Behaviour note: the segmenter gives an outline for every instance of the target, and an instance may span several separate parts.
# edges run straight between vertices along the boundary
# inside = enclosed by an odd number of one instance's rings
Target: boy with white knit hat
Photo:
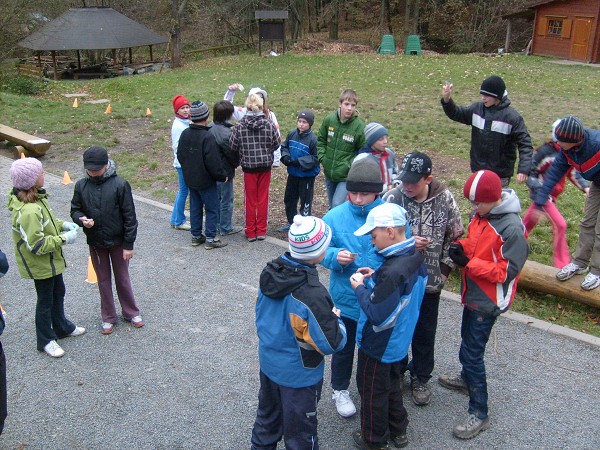
[[[296,215],[288,233],[289,252],[268,263],[261,273],[256,308],[256,324],[259,344],[260,385],[257,415],[252,432],[251,449],[275,448],[283,435],[286,448],[318,448],[317,423],[317,403],[321,395],[324,371],[324,356],[343,348],[346,343],[346,330],[327,290],[319,281],[316,265],[323,260],[332,236],[331,228],[320,219],[310,216]]]

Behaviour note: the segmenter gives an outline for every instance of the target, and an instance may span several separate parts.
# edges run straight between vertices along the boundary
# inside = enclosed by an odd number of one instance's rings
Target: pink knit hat
[[[13,186],[20,190],[26,191],[30,189],[35,185],[37,180],[42,173],[43,169],[41,162],[35,158],[30,157],[15,160],[12,164],[10,170],[10,174]]]

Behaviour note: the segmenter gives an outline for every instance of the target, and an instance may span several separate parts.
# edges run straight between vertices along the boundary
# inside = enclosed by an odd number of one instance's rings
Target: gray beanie
[[[383,189],[383,184],[381,171],[379,165],[374,158],[365,153],[361,153],[355,158],[352,164],[346,180],[346,187],[348,192],[366,192],[381,193]]]
[[[376,141],[380,139],[380,138],[389,134],[387,129],[382,125],[376,122],[372,122],[367,124],[364,131],[365,135],[366,143],[369,147],[373,145]]]
[[[194,101],[190,106],[190,117],[193,122],[201,122],[209,118],[209,108],[204,102],[200,101]]]

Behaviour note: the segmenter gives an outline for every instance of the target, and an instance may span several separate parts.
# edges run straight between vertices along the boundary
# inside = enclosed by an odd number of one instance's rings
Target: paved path
[[[85,336],[60,341],[67,354],[58,361],[36,351],[34,324],[35,294],[32,281],[19,279],[12,249],[8,210],[0,208],[0,241],[13,267],[0,281],[0,301],[7,311],[7,327],[2,339],[8,362],[9,416],[0,443],[1,449],[247,449],[254,417],[258,386],[257,343],[254,324],[254,307],[258,278],[264,263],[282,252],[281,242],[269,238],[266,242],[247,243],[241,234],[227,238],[229,247],[208,251],[190,246],[190,234],[170,229],[168,207],[137,199],[136,204],[140,224],[136,255],[131,266],[134,289],[147,325],[138,330],[121,321],[112,335],[104,336],[98,332],[100,319],[97,286],[86,284],[87,247],[81,235],[76,243],[65,248],[68,262],[65,278],[67,289],[66,310],[71,319],[89,330]],[[502,317],[495,326],[486,357],[489,385],[492,428],[469,442],[459,442],[451,436],[451,427],[466,414],[467,398],[432,383],[433,397],[430,406],[418,408],[405,396],[411,422],[408,431],[411,448],[499,448],[600,449],[600,349],[593,338],[586,342],[545,331]],[[454,300],[441,301],[435,375],[457,369],[461,308]],[[359,427],[358,418],[342,419],[334,412],[327,381],[319,407],[319,430],[321,449],[351,449],[350,432]],[[58,178],[46,176],[51,204],[60,218],[67,218],[73,185],[63,186]],[[0,157],[0,202],[5,206],[10,160]],[[358,400],[354,382],[350,393]]]

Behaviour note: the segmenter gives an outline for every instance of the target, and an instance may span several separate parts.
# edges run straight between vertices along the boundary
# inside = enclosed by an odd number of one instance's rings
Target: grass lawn
[[[597,67],[556,65],[544,58],[509,55],[502,56],[446,55],[428,57],[375,55],[301,55],[289,53],[274,58],[245,55],[213,58],[190,62],[181,70],[102,80],[50,83],[34,97],[0,91],[0,122],[26,132],[50,138],[54,144],[43,160],[47,170],[61,175],[63,169],[80,176],[82,151],[91,144],[105,145],[117,163],[120,174],[130,180],[135,190],[168,203],[174,199],[176,176],[170,165],[170,129],[172,116],[171,97],[181,93],[191,100],[200,99],[211,105],[221,99],[228,84],[240,81],[245,87],[260,86],[267,90],[271,107],[276,113],[284,136],[294,127],[297,112],[308,107],[316,113],[315,130],[326,115],[337,107],[337,99],[342,89],[353,88],[358,92],[360,117],[366,122],[382,122],[390,130],[390,145],[399,157],[415,149],[431,154],[435,173],[450,186],[460,203],[466,222],[469,206],[462,196],[462,186],[469,173],[470,128],[447,119],[440,105],[441,87],[446,79],[455,85],[453,97],[458,104],[468,104],[479,99],[479,86],[485,77],[496,73],[505,79],[512,104],[523,116],[536,147],[550,137],[550,126],[556,118],[571,114],[580,116],[588,128],[600,128],[600,71]],[[558,298],[520,291],[514,306],[514,310],[600,336],[600,311]],[[577,225],[583,209],[584,196],[569,184],[557,203],[569,225],[568,239],[571,250],[577,242]],[[552,264],[551,228],[543,222],[531,234],[531,259],[547,264]],[[286,171],[278,170],[273,174],[272,211],[281,210]],[[63,97],[64,93],[88,93],[88,99],[109,99],[113,112],[105,115],[106,104],[88,104],[81,98],[77,109],[72,107],[73,100]],[[527,189],[513,181],[525,211],[529,204]],[[13,75],[6,68],[0,82],[6,85]],[[282,224],[283,216],[271,221],[274,228]],[[323,214],[327,205],[320,205],[314,213]],[[448,288],[457,290],[456,276]],[[144,116],[148,107],[153,113],[151,117]],[[241,93],[235,103],[244,102]]]

